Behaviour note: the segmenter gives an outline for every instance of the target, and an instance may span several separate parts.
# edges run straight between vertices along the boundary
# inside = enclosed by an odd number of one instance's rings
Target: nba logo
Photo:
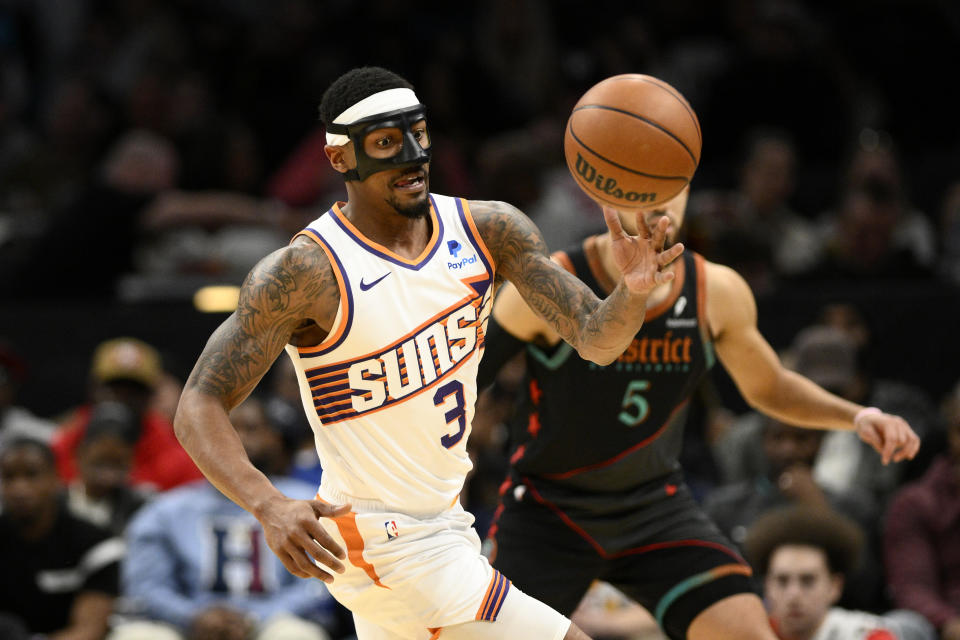
[[[385,522],[385,527],[388,539],[393,539],[399,536],[399,530],[397,524],[395,520]]]

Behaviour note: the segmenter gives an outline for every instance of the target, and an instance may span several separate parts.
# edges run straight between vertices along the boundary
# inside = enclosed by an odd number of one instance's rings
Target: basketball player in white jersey
[[[674,277],[665,267],[682,253],[682,245],[663,251],[667,221],[639,237],[624,233],[615,211],[604,211],[621,277],[612,295],[601,301],[581,282],[551,261],[539,231],[522,213],[506,203],[469,201],[429,193],[430,140],[423,107],[407,81],[384,69],[369,67],[350,71],[329,86],[320,105],[331,165],[344,175],[348,198],[314,221],[287,246],[266,257],[251,271],[242,287],[237,310],[213,333],[186,384],[175,421],[177,436],[211,483],[261,521],[267,542],[294,575],[326,581],[332,594],[353,612],[359,640],[520,638],[554,640],[587,638],[567,618],[516,589],[480,555],[480,542],[457,498],[471,464],[465,448],[476,397],[476,374],[495,287],[503,278],[511,281],[529,305],[585,358],[605,365],[620,355],[641,326],[649,291]],[[226,414],[250,393],[284,348],[295,365],[324,473],[316,501],[286,499],[248,460]]]

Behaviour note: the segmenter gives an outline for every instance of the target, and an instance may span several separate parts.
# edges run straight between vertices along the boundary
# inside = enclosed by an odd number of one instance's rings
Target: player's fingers
[[[659,254],[658,257],[658,261],[661,268],[668,265],[678,258],[684,252],[684,247],[681,243],[677,243]]]
[[[305,533],[318,543],[322,547],[331,553],[332,555],[341,560],[346,559],[346,554],[341,546],[332,538],[318,521],[314,521],[306,524],[305,529]]]
[[[276,554],[286,569],[294,576],[302,578],[308,578],[311,576],[302,570],[299,566],[293,559],[290,554],[285,551],[281,551]]]
[[[876,451],[881,452],[883,446],[883,442],[876,430],[872,425],[868,425],[868,426],[858,429],[858,434],[862,440],[873,447]]]
[[[345,566],[315,539],[304,533],[299,540],[303,550],[317,562],[339,573],[345,572]]]
[[[670,222],[665,216],[657,219],[653,226],[652,235],[652,244],[657,251],[661,251],[665,243],[666,235]],[[642,214],[638,214],[638,224],[647,227],[643,222]]]
[[[297,567],[307,575],[301,577],[311,577],[319,579],[327,583],[332,583],[334,579],[332,575],[325,571],[302,549],[291,550],[290,554]]]
[[[919,449],[920,443],[919,439],[906,422],[902,421],[900,425],[900,443],[897,451],[894,457],[895,462],[911,459],[915,456]]]
[[[309,500],[310,505],[314,512],[317,518],[323,517],[334,518],[350,512],[351,504],[334,505],[326,503],[318,499]]]
[[[626,236],[617,211],[609,207],[603,207],[603,216],[612,239],[618,239]]]
[[[655,283],[659,285],[665,283],[672,281],[676,275],[672,271],[664,272],[661,271],[656,273],[654,277]]]
[[[884,433],[882,451],[881,453],[882,461],[884,465],[888,464],[899,445],[899,439],[895,430],[893,433],[888,431]]]

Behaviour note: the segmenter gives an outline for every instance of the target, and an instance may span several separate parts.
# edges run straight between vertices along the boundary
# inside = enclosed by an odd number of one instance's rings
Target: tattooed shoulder
[[[302,239],[265,257],[249,273],[240,291],[237,309],[211,336],[187,383],[213,395],[222,397],[230,407],[247,395],[270,367],[297,329],[310,321],[325,331],[331,326],[339,304],[339,288],[328,259],[320,247],[311,241]]]
[[[507,279],[511,279],[511,275],[522,271],[524,262],[532,257],[538,258],[547,256],[547,248],[540,232],[532,221],[521,211],[508,203],[497,201],[470,201],[469,206],[478,230],[496,262],[498,274],[503,274]]]

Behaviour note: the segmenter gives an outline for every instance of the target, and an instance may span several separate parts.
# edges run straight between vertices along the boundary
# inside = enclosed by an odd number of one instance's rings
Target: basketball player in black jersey
[[[920,442],[904,419],[845,401],[784,367],[757,328],[755,299],[746,283],[735,271],[688,252],[670,266],[676,279],[654,289],[648,299],[644,326],[617,361],[604,367],[583,360],[527,307],[509,284],[497,299],[487,336],[487,351],[481,364],[480,384],[491,382],[500,366],[525,345],[527,374],[524,411],[512,428],[511,470],[485,547],[494,565],[525,591],[569,616],[594,580],[606,580],[647,608],[670,638],[697,640],[776,640],[759,598],[752,591],[749,565],[701,510],[684,484],[679,461],[686,405],[701,379],[718,357],[750,405],[785,422],[817,429],[853,429],[882,455],[883,463],[913,458]],[[618,278],[607,237],[595,236],[553,258],[603,296]],[[647,227],[669,219],[667,245],[674,243],[684,218],[688,189],[660,208],[642,212]],[[624,229],[636,234],[635,215],[622,215]]]

